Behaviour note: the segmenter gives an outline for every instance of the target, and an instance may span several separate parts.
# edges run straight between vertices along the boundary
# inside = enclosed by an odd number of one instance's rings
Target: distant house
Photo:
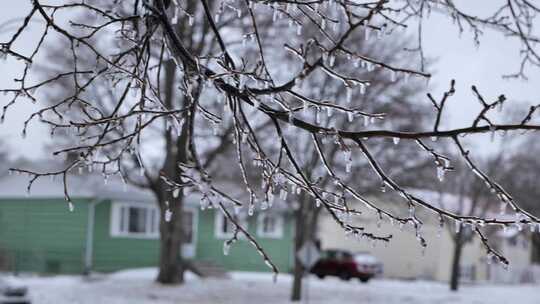
[[[36,181],[30,195],[26,195],[27,175],[7,175],[0,177],[0,266],[10,271],[52,273],[81,273],[86,270],[108,272],[126,268],[157,266],[159,253],[159,225],[160,213],[150,192],[112,180],[105,185],[103,179],[84,176],[74,176],[69,179],[69,189],[76,208],[71,213],[63,196],[63,187],[61,181],[43,178]],[[198,195],[189,195],[185,207],[186,243],[182,249],[184,257],[197,261],[208,261],[230,270],[270,271],[255,249],[243,238],[231,247],[228,255],[223,255],[223,243],[232,233],[231,225],[221,213],[214,210],[200,211]],[[245,218],[243,222],[266,250],[280,270],[286,272],[292,268],[293,226],[291,216],[275,206],[270,210]]]
[[[322,248],[331,248],[346,249],[356,252],[370,252],[384,264],[384,276],[389,278],[410,279],[423,279],[445,281],[450,279],[452,255],[454,246],[450,235],[455,231],[454,224],[441,230],[439,226],[438,217],[431,214],[420,214],[423,221],[422,234],[428,244],[424,252],[418,241],[411,225],[406,225],[400,230],[399,225],[393,225],[387,220],[377,223],[377,216],[367,209],[362,209],[363,215],[356,217],[356,223],[360,226],[365,227],[367,231],[380,235],[392,235],[391,241],[385,245],[381,243],[373,244],[365,240],[355,240],[345,235],[340,227],[328,216],[323,216],[320,221],[318,233]],[[518,233],[517,229],[508,229],[506,233],[501,231],[490,236],[490,242],[510,260],[510,270],[506,271],[499,265],[486,263],[486,250],[477,237],[464,246],[460,266],[461,280],[467,282],[483,281],[504,282],[521,282],[526,275],[527,270],[530,266],[530,247],[527,233]],[[445,208],[453,209],[450,205],[460,204],[456,196],[445,194],[442,199],[437,192],[422,191],[421,196],[436,204],[443,199],[445,203]],[[392,204],[383,202],[379,199],[374,199],[386,208],[393,208]]]

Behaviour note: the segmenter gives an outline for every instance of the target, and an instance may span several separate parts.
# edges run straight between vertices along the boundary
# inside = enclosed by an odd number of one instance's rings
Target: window
[[[216,211],[215,222],[215,234],[217,238],[224,239],[232,237],[234,232],[234,225],[225,215],[220,212]],[[248,223],[246,218],[238,218],[237,223],[247,230],[248,228]],[[238,236],[242,237],[244,236],[241,232]]]
[[[149,205],[126,203],[113,203],[111,218],[111,235],[116,236],[152,238],[159,238],[159,229],[160,213],[157,207]]]
[[[339,260],[349,260],[353,258],[352,254],[348,252],[344,251],[339,251],[337,256]]]
[[[283,219],[281,215],[275,214],[260,214],[258,218],[258,225],[257,234],[262,237],[273,238],[281,238],[283,234]]]

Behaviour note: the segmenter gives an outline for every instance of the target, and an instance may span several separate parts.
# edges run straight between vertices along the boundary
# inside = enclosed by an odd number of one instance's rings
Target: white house
[[[375,246],[367,240],[358,240],[353,237],[348,237],[333,219],[325,213],[319,221],[318,234],[323,249],[345,249],[355,252],[369,252],[378,258],[384,265],[384,276],[388,278],[411,279],[424,279],[446,281],[450,280],[451,266],[454,245],[450,234],[455,232],[455,227],[444,227],[440,230],[438,216],[418,211],[417,215],[423,220],[422,235],[427,241],[428,246],[423,250],[416,237],[413,227],[409,225],[404,226],[402,232],[397,225],[392,225],[388,220],[377,223],[377,217],[371,210],[357,206],[353,207],[361,210],[365,213],[354,218],[353,222],[366,229],[366,231],[381,235],[392,235],[391,241],[387,244],[378,241]],[[509,229],[506,233],[500,232],[490,236],[490,240],[510,261],[511,266],[508,271],[503,269],[501,265],[490,264],[486,263],[486,250],[477,237],[464,246],[461,261],[461,276],[463,282],[472,281],[520,282],[525,280],[530,263],[529,236],[525,233],[518,233],[517,229]],[[436,192],[422,191],[423,197],[431,202],[440,203],[444,201],[446,210],[452,205],[464,204],[462,199],[460,203],[456,196],[446,194],[441,199]],[[382,203],[384,207],[393,208],[390,203]]]

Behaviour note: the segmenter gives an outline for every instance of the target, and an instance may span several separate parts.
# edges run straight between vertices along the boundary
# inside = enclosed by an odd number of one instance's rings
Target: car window
[[[378,263],[378,260],[373,256],[369,254],[361,253],[362,254],[357,254],[354,256],[354,260],[358,263],[363,264],[374,264]]]
[[[339,260],[343,260],[350,259],[352,256],[349,252],[345,251],[335,251],[334,254],[335,259]]]
[[[326,254],[325,258],[331,259],[335,259],[336,257],[336,251],[330,250],[325,252],[327,253]]]

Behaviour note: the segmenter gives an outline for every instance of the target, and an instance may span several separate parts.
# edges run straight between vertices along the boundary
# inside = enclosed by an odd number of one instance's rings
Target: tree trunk
[[[305,221],[303,209],[305,208],[303,202],[303,194],[300,200],[299,199],[300,204],[299,208],[294,212],[295,226],[294,255],[294,270],[293,274],[294,278],[292,288],[291,297],[291,301],[300,301],[302,294],[302,281],[304,270],[304,268],[301,263],[297,256],[297,252],[300,250],[304,243],[305,235]]]
[[[295,227],[294,256],[294,276],[291,294],[291,301],[300,301],[302,297],[302,283],[305,270],[301,262],[297,257],[297,253],[307,241],[313,240],[315,239],[316,219],[317,219],[319,210],[312,208],[314,204],[309,202],[310,198],[303,191],[298,200],[299,205],[297,210],[294,211]],[[313,155],[311,158],[311,165],[310,163],[307,168],[314,168],[318,158],[316,155],[317,151],[312,151]],[[311,171],[308,169],[306,173],[308,179],[311,179]]]
[[[531,262],[535,264],[540,264],[540,235],[535,233],[532,233],[531,236]]]
[[[293,273],[294,277],[293,284],[292,288],[291,301],[301,301],[302,285],[302,280],[303,276],[304,268],[298,258],[297,253],[301,248],[304,242],[303,238],[304,230],[304,223],[303,217],[295,214],[295,231],[294,254],[294,271]],[[298,211],[294,213],[299,213]]]
[[[462,230],[455,236],[454,243],[454,249],[452,261],[451,276],[450,283],[450,287],[451,291],[457,291],[459,287],[460,267],[460,262],[464,243],[462,239]]]
[[[159,273],[157,279],[158,282],[164,284],[176,284],[183,283],[183,275],[185,266],[182,258],[181,251],[184,236],[183,221],[183,194],[181,190],[177,198],[173,197],[171,189],[158,177],[154,189],[159,205],[161,214],[160,221],[160,250]],[[179,177],[181,174],[181,170],[177,164],[180,162],[185,163],[187,151],[187,131],[185,126],[180,134],[174,134],[164,125],[165,129],[164,133],[166,141],[165,150],[165,160],[160,173],[177,182],[181,182]],[[175,74],[176,67],[172,61],[168,61],[165,65],[164,91],[165,95],[165,104],[167,108],[175,108],[175,96],[174,92]],[[166,221],[166,213],[168,209],[172,214],[170,220]]]
[[[165,219],[165,214],[167,207],[164,201],[160,203],[161,218],[160,223],[160,252],[159,271],[157,279],[158,282],[164,284],[181,284],[184,280],[183,276],[184,272],[184,264],[181,252],[181,248],[183,241],[183,221],[182,214],[183,197],[181,194],[179,197],[169,201],[169,209],[172,213],[171,219],[167,222]]]

